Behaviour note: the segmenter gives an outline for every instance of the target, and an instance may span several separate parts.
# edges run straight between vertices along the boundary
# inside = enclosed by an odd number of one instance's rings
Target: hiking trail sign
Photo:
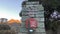
[[[34,2],[35,1],[31,2],[27,1],[25,3],[27,4],[23,5],[21,15],[22,13],[22,22],[20,30],[21,33],[26,34],[27,33],[27,29],[25,27],[25,21],[26,19],[31,17],[31,16],[35,17],[34,20],[35,18],[38,22],[38,27],[35,32],[35,34],[38,34],[36,33],[41,34],[46,34],[45,30],[44,21],[44,9],[41,3],[40,5],[38,1]]]

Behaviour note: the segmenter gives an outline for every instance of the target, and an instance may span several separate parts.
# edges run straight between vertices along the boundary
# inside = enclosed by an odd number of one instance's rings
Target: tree
[[[22,10],[19,14],[20,17],[22,17]]]
[[[52,8],[57,9],[58,6],[60,6],[59,2],[60,4],[60,0],[42,0],[42,3],[46,5],[50,5]]]
[[[6,24],[0,24],[0,30],[10,30],[10,26]]]

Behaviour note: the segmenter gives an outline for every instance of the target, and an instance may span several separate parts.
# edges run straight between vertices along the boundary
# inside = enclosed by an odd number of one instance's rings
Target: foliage
[[[0,30],[0,34],[16,34],[16,32],[15,31],[7,30]]]
[[[0,30],[10,30],[10,26],[6,24],[0,24]]]
[[[19,14],[20,17],[22,17],[22,10]]]
[[[60,0],[42,0],[43,5],[47,6],[45,5],[49,6],[53,7],[51,8],[57,9],[58,6],[60,6]]]

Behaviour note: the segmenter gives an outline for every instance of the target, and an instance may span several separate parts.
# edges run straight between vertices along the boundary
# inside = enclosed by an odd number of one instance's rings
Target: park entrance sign
[[[41,34],[46,34],[45,30],[44,21],[44,9],[41,3],[40,5],[38,1],[33,2],[35,1],[32,2],[28,1],[25,2],[24,0],[25,4],[21,6],[23,6],[22,9],[22,13],[21,11],[22,17],[22,22],[20,30],[20,32],[24,34],[26,33],[27,34],[28,31],[27,30],[25,27],[25,22],[27,18],[34,17],[34,19],[36,19],[38,23],[38,27],[35,32],[35,34],[38,34],[36,33]],[[24,32],[25,33],[23,33],[23,32]]]

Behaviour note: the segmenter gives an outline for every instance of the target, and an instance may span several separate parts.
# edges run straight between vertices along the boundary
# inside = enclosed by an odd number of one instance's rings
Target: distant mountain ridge
[[[8,22],[9,23],[21,23],[21,20],[10,19]]]

